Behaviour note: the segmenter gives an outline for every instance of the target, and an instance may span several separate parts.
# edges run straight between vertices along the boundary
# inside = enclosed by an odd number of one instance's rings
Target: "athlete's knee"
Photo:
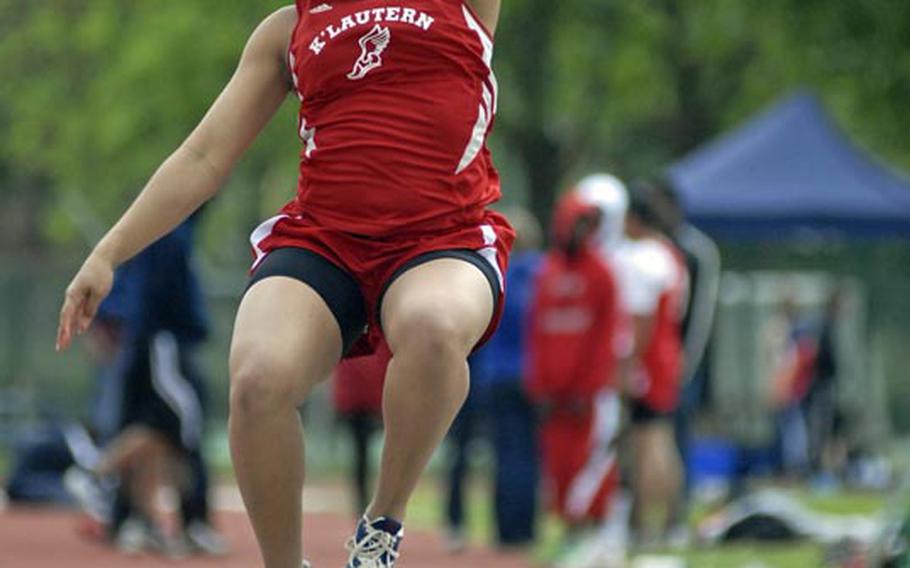
[[[458,316],[447,310],[435,309],[431,306],[413,306],[389,318],[387,332],[394,355],[410,354],[421,356],[440,361],[465,359],[471,350],[473,340],[471,331]]]
[[[290,366],[283,364],[274,357],[247,354],[239,357],[233,356],[231,363],[230,410],[233,415],[247,416],[267,414],[286,406],[295,407],[302,403],[307,393],[304,382]]]

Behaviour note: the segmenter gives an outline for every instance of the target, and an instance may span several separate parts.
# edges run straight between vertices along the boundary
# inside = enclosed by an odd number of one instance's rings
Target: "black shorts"
[[[363,291],[353,276],[316,252],[301,248],[282,248],[273,251],[262,261],[250,278],[247,289],[260,281],[270,277],[281,276],[295,279],[308,285],[323,299],[339,325],[343,342],[343,353],[347,354],[351,348],[363,335],[370,320]],[[375,310],[375,322],[381,322],[381,303],[387,290],[405,272],[428,262],[444,258],[463,260],[479,269],[489,282],[496,306],[501,294],[499,277],[489,262],[474,250],[456,249],[429,252],[412,259],[397,269],[383,285]]]
[[[672,422],[675,412],[658,411],[650,407],[646,402],[641,399],[633,399],[630,404],[630,420],[633,425],[643,425],[663,421]]]
[[[189,452],[199,449],[202,439],[204,417],[201,394],[201,382],[190,353],[192,349],[182,344],[171,332],[159,332],[152,336],[134,342],[125,349],[118,364],[122,374],[123,392],[120,425],[121,430],[133,426],[144,426],[165,437],[175,448]]]

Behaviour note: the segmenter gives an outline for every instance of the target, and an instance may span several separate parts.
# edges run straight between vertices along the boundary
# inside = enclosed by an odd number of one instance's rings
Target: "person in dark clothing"
[[[446,510],[450,548],[455,552],[464,546],[465,498],[464,487],[469,468],[468,452],[471,444],[481,430],[489,436],[494,458],[494,512],[497,544],[504,547],[526,546],[534,541],[537,505],[538,461],[534,411],[524,389],[526,352],[526,332],[527,314],[532,298],[532,286],[542,259],[539,250],[542,238],[540,224],[527,210],[514,208],[505,213],[518,232],[506,278],[509,285],[502,321],[498,330],[488,343],[470,358],[472,388],[468,400],[454,423],[449,436],[450,445],[448,487]]]
[[[846,458],[839,430],[838,403],[838,383],[837,328],[843,308],[843,290],[837,287],[830,296],[819,326],[817,347],[812,380],[803,403],[807,426],[810,471],[823,483],[833,482],[842,469]]]
[[[657,213],[661,230],[674,244],[684,257],[689,277],[689,288],[681,328],[684,364],[681,380],[681,391],[679,404],[674,416],[674,426],[676,442],[683,460],[684,472],[682,499],[677,509],[673,513],[673,525],[683,527],[687,516],[691,486],[687,456],[692,433],[692,423],[696,412],[704,403],[708,395],[708,372],[707,357],[718,299],[721,271],[721,259],[719,249],[712,239],[693,225],[687,222],[678,195],[671,185],[664,180],[653,183],[654,208]],[[685,531],[680,528],[673,537],[680,545],[686,541]]]
[[[523,546],[532,543],[535,537],[536,500],[539,472],[535,425],[535,412],[523,386],[526,375],[526,320],[532,294],[532,285],[540,266],[542,256],[535,248],[519,248],[514,254],[507,276],[511,286],[500,331],[485,349],[475,357],[478,374],[486,375],[488,421],[495,462],[494,493],[494,510],[498,543],[503,546]]]
[[[131,551],[147,548],[162,548],[163,542],[154,525],[154,505],[150,503],[155,487],[164,482],[162,474],[170,475],[180,494],[183,543],[192,551],[219,554],[226,552],[226,545],[211,525],[208,497],[209,477],[201,446],[207,395],[206,385],[195,361],[198,348],[208,336],[208,320],[200,287],[192,264],[192,246],[195,222],[198,216],[194,216],[117,270],[113,291],[99,309],[99,325],[108,328],[115,322],[118,351],[115,361],[105,371],[94,416],[106,450],[94,470],[105,477],[118,477],[122,482],[114,500],[108,530],[118,545]]]
[[[704,381],[703,370],[716,310],[721,273],[721,261],[719,249],[712,239],[693,225],[687,222],[676,192],[668,183],[654,182],[652,193],[661,231],[672,241],[684,256],[689,278],[688,300],[685,306],[681,330],[683,337],[684,360],[683,381],[684,387],[693,381]]]
[[[445,498],[445,511],[447,547],[450,553],[459,553],[467,547],[465,532],[466,516],[467,487],[470,474],[470,452],[475,441],[484,437],[487,415],[485,408],[487,389],[478,371],[477,358],[475,354],[467,360],[471,370],[472,385],[467,398],[452,425],[447,436],[448,445],[447,466],[447,494]]]

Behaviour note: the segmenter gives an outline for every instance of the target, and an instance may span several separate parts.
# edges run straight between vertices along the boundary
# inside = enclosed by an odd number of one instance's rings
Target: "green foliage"
[[[60,209],[70,208],[72,193],[80,195],[108,223],[116,216],[162,160],[173,150],[195,125],[230,76],[246,38],[259,21],[282,2],[249,3],[243,0],[124,2],[117,0],[72,0],[65,2],[3,1],[0,13],[11,15],[13,21],[0,24],[5,33],[0,36],[0,63],[8,76],[16,80],[0,82],[0,122],[8,134],[0,141],[0,161],[11,164],[19,178],[41,178],[52,186],[56,200],[45,212],[48,226],[65,229],[54,237],[72,239],[71,215],[61,215]],[[294,170],[293,119],[284,113],[286,128],[268,130],[238,172],[236,178],[258,181],[276,162]]]
[[[546,219],[556,191],[590,168],[609,168],[626,177],[652,174],[675,158],[740,121],[792,88],[805,85],[818,89],[841,122],[864,144],[899,165],[910,167],[910,157],[905,140],[910,124],[910,72],[910,3],[893,0],[800,1],[649,0],[622,2],[615,0],[506,0],[498,36],[496,66],[502,85],[499,124],[493,144],[503,168],[508,200],[526,194],[536,213]],[[111,222],[153,170],[193,127],[229,77],[245,40],[258,21],[285,1],[171,0],[124,2],[118,0],[0,0],[0,129],[0,188],[8,195],[16,188],[40,188],[38,208],[51,241],[73,241],[81,203],[97,215],[99,228]],[[233,227],[226,238],[238,242],[252,223],[288,198],[293,188],[296,151],[292,100],[237,170],[232,187],[210,215],[223,227]],[[219,237],[217,251],[227,243]]]
[[[521,155],[532,190],[531,200],[536,212],[545,218],[556,190],[591,168],[608,168],[626,177],[656,174],[670,161],[743,120],[788,91],[804,85],[818,90],[842,124],[866,146],[897,164],[910,168],[910,154],[903,140],[910,125],[910,116],[899,111],[910,102],[910,33],[910,4],[893,0],[831,2],[784,0],[730,2],[722,0],[645,0],[637,2],[582,0],[551,2],[507,0],[498,40],[498,63],[504,91],[498,135],[508,140],[502,145]]]

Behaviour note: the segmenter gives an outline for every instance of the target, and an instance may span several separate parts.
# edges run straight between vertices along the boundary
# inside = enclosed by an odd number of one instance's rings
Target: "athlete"
[[[631,348],[623,367],[624,381],[631,396],[631,435],[634,457],[632,528],[643,542],[660,541],[682,541],[675,533],[683,528],[675,525],[674,510],[678,504],[682,480],[682,465],[674,437],[673,417],[678,405],[684,363],[681,327],[688,289],[688,274],[682,254],[660,231],[649,186],[639,186],[630,193],[629,210],[626,216],[626,241],[618,250],[616,268],[625,310],[629,318],[632,335]],[[663,526],[655,539],[647,529],[646,521],[657,508],[664,510]]]
[[[544,465],[553,507],[572,530],[603,521],[618,481],[618,471],[612,437],[618,432],[619,403],[615,393],[614,376],[616,357],[613,345],[618,323],[618,292],[612,271],[599,253],[593,237],[598,228],[600,213],[595,206],[583,203],[576,194],[571,193],[561,200],[554,219],[553,247],[546,257],[536,279],[529,328],[529,394],[540,409],[542,417],[540,436]]]
[[[303,142],[297,195],[278,215],[257,228],[251,239],[255,256],[250,283],[238,310],[231,349],[230,442],[237,479],[267,568],[300,568],[302,561],[300,502],[304,472],[302,429],[296,409],[345,355],[368,352],[383,336],[392,351],[384,393],[385,443],[375,495],[349,544],[348,568],[393,567],[403,535],[401,523],[416,483],[465,398],[469,383],[466,356],[493,332],[500,311],[506,258],[514,234],[504,218],[485,209],[500,197],[499,180],[485,145],[496,109],[497,87],[490,65],[500,0],[300,0],[266,18],[249,40],[233,78],[197,128],[163,164],[119,222],[100,240],[67,289],[56,344],[62,350],[87,327],[111,284],[113,269],[169,231],[216,193],[239,158],[290,93],[300,100],[299,131]]]
[[[679,455],[673,439],[673,415],[678,405],[680,384],[684,361],[680,327],[688,286],[688,275],[682,256],[676,248],[659,230],[650,186],[640,186],[630,193],[618,178],[608,174],[595,174],[578,183],[577,191],[582,200],[597,206],[602,213],[603,221],[599,236],[602,252],[615,271],[622,305],[623,321],[616,345],[617,353],[621,357],[620,380],[630,399],[631,439],[634,455],[632,528],[641,536],[647,512],[657,507],[665,508],[666,520],[662,536],[669,542],[678,541],[682,528],[674,525],[682,473]]]

